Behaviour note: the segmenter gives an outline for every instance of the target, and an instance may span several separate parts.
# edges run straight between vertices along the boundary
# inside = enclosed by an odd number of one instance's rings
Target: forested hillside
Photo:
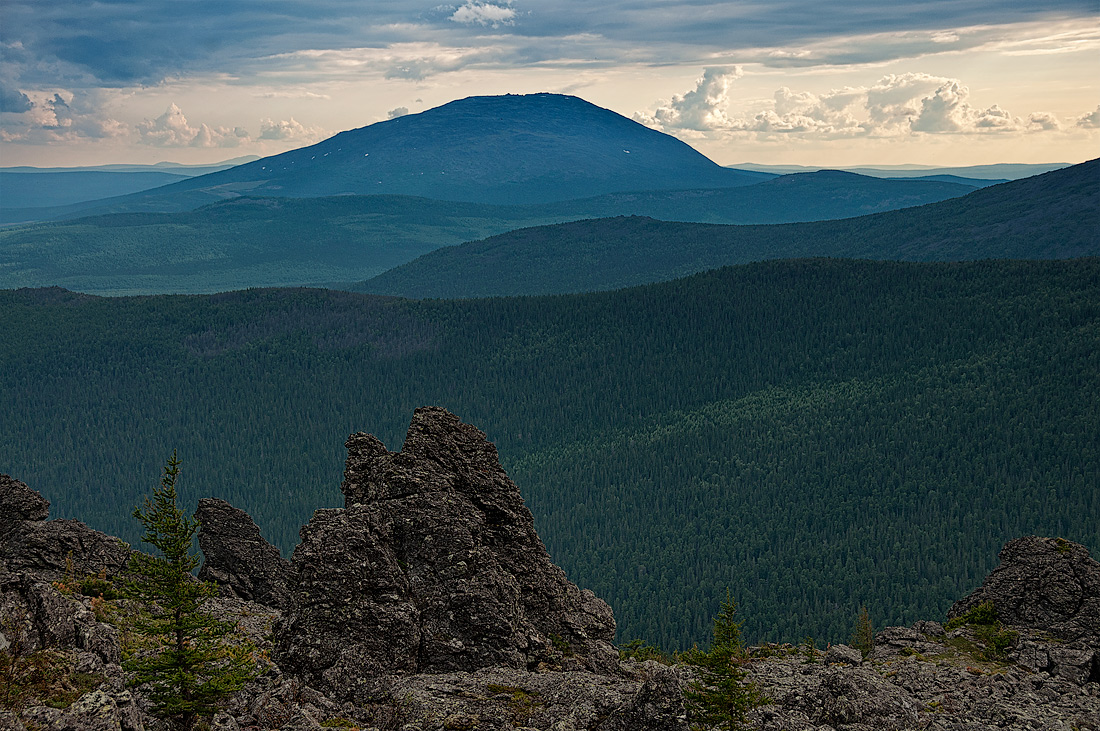
[[[877,626],[937,616],[981,581],[1005,540],[1024,534],[1059,535],[1099,550],[1095,524],[1100,502],[1100,260],[931,264],[821,260],[766,262],[623,291],[570,296],[452,301],[412,301],[317,290],[254,290],[216,295],[104,299],[51,290],[0,291],[0,468],[43,492],[56,516],[75,516],[136,543],[140,527],[129,515],[174,448],[183,460],[181,493],[191,507],[200,496],[220,496],[249,512],[285,553],[314,508],[339,505],[344,440],[351,431],[371,431],[396,450],[415,406],[441,404],[489,434],[531,508],[552,556],[579,584],[592,588],[614,606],[623,640],[638,636],[672,649],[707,639],[714,610],[728,586],[738,598],[750,639],[846,640],[860,604],[868,605]]]
[[[942,200],[970,192],[969,186],[922,181],[885,180],[834,172],[793,175],[737,188],[622,193],[556,203],[509,206],[441,201],[407,196],[383,195],[306,198],[238,198],[178,213],[123,213],[0,230],[0,288],[59,285],[77,291],[101,294],[205,293],[259,286],[338,285],[358,281],[409,261],[435,249],[520,228],[607,215],[642,214],[673,220],[736,223],[772,223],[840,218]],[[618,241],[624,232],[612,232],[611,240]]]
[[[596,291],[666,280],[720,266],[770,259],[816,256],[923,261],[953,261],[992,258],[1045,259],[1100,255],[1100,159],[1049,173],[982,189],[964,196],[922,206],[835,221],[765,226],[720,226],[635,219],[594,220],[525,229],[434,251],[352,288],[357,291],[415,297],[466,297]],[[752,187],[801,185],[800,176],[788,176]]]

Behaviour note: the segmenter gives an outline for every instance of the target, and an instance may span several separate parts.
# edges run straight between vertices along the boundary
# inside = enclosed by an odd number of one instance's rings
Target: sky
[[[1100,156],[1100,0],[843,0],[464,0],[447,4],[397,0],[3,0],[0,17],[0,165],[64,166],[169,161],[198,164],[251,155],[268,155],[317,142],[333,134],[474,95],[547,92],[572,94],[684,140],[720,164],[754,163],[835,166],[916,164],[951,166],[1011,162],[1078,162]]]

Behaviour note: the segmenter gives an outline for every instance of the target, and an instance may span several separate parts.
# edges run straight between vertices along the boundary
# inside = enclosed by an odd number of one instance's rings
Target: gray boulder
[[[42,706],[32,708],[23,714],[24,721],[32,724],[29,728],[41,728],[53,731],[145,731],[143,715],[130,692],[125,690],[98,689],[83,695],[65,709]]]
[[[198,537],[199,546],[204,555],[204,562],[198,575],[201,580],[216,582],[233,596],[283,610],[289,604],[289,594],[286,584],[290,563],[282,557],[277,549],[263,538],[257,526],[248,514],[223,500],[215,498],[202,498],[194,516],[201,522]]]
[[[825,664],[860,665],[863,660],[863,656],[860,650],[844,644],[833,644],[827,650],[825,656]]]
[[[344,483],[345,509],[319,510],[301,532],[301,541],[292,558],[290,610],[276,632],[277,661],[316,685],[349,697],[362,696],[371,676],[384,673],[439,673],[491,668],[617,671],[618,655],[612,644],[615,627],[611,608],[589,591],[581,591],[554,565],[535,531],[531,514],[500,464],[496,450],[483,433],[441,408],[417,408],[401,452],[391,453],[375,437],[361,433],[350,436]]]

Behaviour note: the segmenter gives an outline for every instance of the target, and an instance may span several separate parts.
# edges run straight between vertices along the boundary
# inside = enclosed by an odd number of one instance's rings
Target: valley
[[[469,99],[342,133],[321,143],[114,198],[74,202],[38,222],[0,229],[0,468],[43,491],[55,511],[137,543],[127,511],[174,448],[184,459],[183,500],[219,496],[246,510],[285,554],[314,510],[334,504],[346,435],[368,428],[396,450],[413,409],[438,404],[484,429],[522,491],[553,559],[576,581],[612,603],[622,641],[638,637],[672,650],[700,641],[727,586],[744,606],[750,640],[845,640],[860,604],[891,625],[939,615],[987,572],[999,545],[1025,533],[1062,536],[1096,550],[1091,516],[1100,513],[1099,363],[1100,168],[1095,160],[1005,182],[987,176],[1028,171],[1019,166],[891,179],[837,171],[726,170],[674,138],[571,96],[538,94]]]

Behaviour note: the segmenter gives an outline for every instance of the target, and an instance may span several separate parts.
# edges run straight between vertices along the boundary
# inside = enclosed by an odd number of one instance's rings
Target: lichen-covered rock
[[[32,728],[48,729],[52,731],[144,731],[143,715],[130,692],[123,690],[98,689],[82,695],[69,706],[63,709],[41,706],[29,709],[22,714],[24,721],[33,724]]]
[[[130,548],[119,539],[94,530],[78,521],[63,519],[48,521],[49,502],[25,484],[6,475],[0,475],[0,561],[13,571],[32,571],[42,580],[51,581],[68,577],[77,579],[102,572],[109,577],[116,575],[126,567],[130,554]]]
[[[435,673],[493,667],[532,669],[543,667],[614,672],[619,660],[612,643],[615,623],[609,607],[590,592],[579,590],[549,558],[515,484],[505,474],[494,447],[481,432],[441,408],[421,408],[416,410],[401,452],[391,454],[376,438],[362,433],[350,436],[344,483],[345,509],[320,510],[301,532],[301,542],[292,559],[292,607],[277,634],[278,662],[322,686],[353,698],[366,677],[380,672]]]
[[[31,574],[7,572],[0,566],[0,625],[5,629],[0,647],[17,641],[6,634],[17,634],[22,650],[31,651],[56,648],[68,650],[77,649],[93,653],[104,663],[116,664],[120,661],[121,651],[118,632],[115,627],[99,622],[93,612],[81,601],[62,595],[55,587]]]
[[[819,709],[817,721],[836,726],[862,726],[879,731],[901,731],[917,728],[917,705],[909,694],[890,683],[871,668],[832,668],[824,672],[815,704]]]
[[[1001,622],[1012,627],[1040,630],[1067,641],[1081,640],[1100,648],[1100,563],[1092,559],[1084,546],[1061,539],[1027,536],[1008,542],[999,554],[1001,564],[987,576],[981,587],[953,605],[948,614],[949,618],[958,617],[982,602],[991,601]]]
[[[826,653],[825,663],[832,664],[859,665],[863,660],[863,656],[860,650],[844,644],[834,644],[829,647]]]
[[[880,659],[872,658],[858,666],[828,665],[788,645],[788,653],[771,651],[765,657],[752,659],[748,666],[749,677],[771,701],[750,713],[750,727],[762,731],[878,731],[882,729],[934,731],[1031,731],[1036,729],[1100,731],[1100,684],[1091,682],[1080,686],[1060,676],[985,660],[953,644],[950,637],[941,637],[922,655],[894,655]]]
[[[48,517],[50,503],[38,493],[30,488],[24,483],[5,474],[0,474],[0,535],[6,533],[9,528],[22,521],[45,521]]]
[[[632,676],[613,676],[582,672],[551,672],[537,673],[517,669],[491,668],[470,672],[394,677],[389,691],[403,722],[415,724],[416,728],[441,728],[436,719],[443,720],[443,729],[476,729],[480,731],[509,731],[520,728],[554,731],[688,731],[682,699],[683,671],[653,663],[634,668]]]
[[[198,541],[205,558],[199,573],[200,580],[216,582],[237,597],[283,610],[289,604],[289,594],[286,584],[289,562],[281,556],[278,550],[264,539],[255,523],[248,514],[223,500],[215,498],[204,498],[199,501],[195,516],[200,522]]]
[[[884,659],[893,655],[930,652],[936,650],[936,643],[932,640],[938,635],[921,633],[916,628],[896,627],[887,627],[874,636],[874,645],[871,655],[873,659]],[[935,628],[926,625],[935,623],[918,622],[922,627],[935,633]],[[938,636],[943,636],[944,632],[940,626]]]

